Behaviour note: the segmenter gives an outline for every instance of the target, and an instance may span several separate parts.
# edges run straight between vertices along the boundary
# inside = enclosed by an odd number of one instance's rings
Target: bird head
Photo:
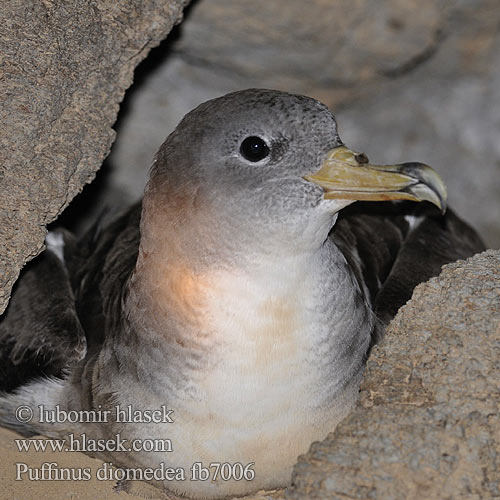
[[[381,201],[392,200],[430,201],[444,211],[446,200],[446,188],[437,173],[425,164],[417,163],[378,166],[370,163],[365,155],[350,150],[341,141],[334,116],[325,105],[311,98],[271,90],[251,89],[229,94],[204,103],[188,113],[161,147],[156,157],[144,198],[145,210],[163,211],[182,238],[183,231],[192,246],[195,231],[207,239],[244,244],[257,241],[271,249],[285,246],[300,248],[317,245],[326,238],[338,211],[357,200]]]

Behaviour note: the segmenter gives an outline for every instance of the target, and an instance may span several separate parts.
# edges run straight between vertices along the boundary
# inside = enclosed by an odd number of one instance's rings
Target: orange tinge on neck
[[[160,304],[161,309],[166,309],[167,314],[173,314],[183,321],[191,324],[194,326],[200,326],[204,323],[204,319],[206,314],[206,303],[207,297],[211,289],[209,280],[206,273],[201,274],[195,273],[185,265],[181,265],[170,264],[166,270],[160,270],[155,279],[157,283],[157,300]]]

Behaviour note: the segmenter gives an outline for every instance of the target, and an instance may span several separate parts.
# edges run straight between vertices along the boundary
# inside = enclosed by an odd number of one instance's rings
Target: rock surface
[[[213,70],[230,72],[232,78],[246,85],[258,85],[262,82],[271,87],[285,88],[290,85],[298,91],[326,92],[329,96],[335,89],[357,86],[398,73],[435,50],[447,6],[447,1],[423,0],[416,4],[407,0],[390,0],[376,6],[369,0],[338,0],[333,3],[327,0],[311,0],[305,6],[303,2],[295,0],[236,2],[229,0],[201,1],[194,4],[174,50],[196,66],[204,66]]]
[[[0,12],[0,121],[2,125],[0,144],[0,312],[4,310],[12,286],[24,262],[41,252],[46,227],[95,174],[109,150],[115,134],[112,128],[125,90],[131,84],[134,67],[147,55],[150,48],[158,44],[180,19],[186,0],[117,2],[113,0],[69,1],[44,0],[39,2],[28,0],[14,0],[2,4]]]
[[[500,252],[490,250],[466,260],[447,265],[439,276],[416,288],[412,298],[400,311],[389,327],[384,343],[374,349],[367,366],[358,407],[325,441],[314,443],[307,454],[299,458],[293,474],[293,485],[287,492],[286,499],[454,499],[459,498],[478,499],[500,497]]]

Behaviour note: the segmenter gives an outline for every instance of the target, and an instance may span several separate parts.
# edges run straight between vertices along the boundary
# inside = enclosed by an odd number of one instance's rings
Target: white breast
[[[352,279],[344,266],[326,269],[324,275],[316,262],[283,262],[277,259],[269,265],[263,265],[257,270],[217,271],[198,277],[186,277],[184,271],[174,286],[182,288],[183,294],[177,289],[176,309],[178,315],[186,315],[184,336],[200,335],[209,347],[209,362],[204,369],[190,374],[190,390],[176,395],[172,400],[176,423],[165,428],[157,427],[158,435],[168,435],[174,445],[174,452],[160,458],[168,464],[189,468],[195,462],[255,463],[256,479],[251,483],[222,481],[202,484],[195,482],[181,486],[190,494],[241,494],[260,488],[286,484],[298,455],[307,451],[311,442],[325,437],[345,415],[354,402],[361,373],[360,362],[348,384],[339,387],[339,372],[345,364],[336,365],[336,345],[344,345],[354,333],[347,330],[353,327]],[[342,293],[335,293],[335,287],[341,287]],[[362,353],[352,352],[353,356],[361,357]],[[369,331],[362,333],[368,338]]]
[[[128,305],[140,312],[129,316],[139,322],[131,325],[139,337],[140,366],[134,366],[134,359],[120,358],[120,364],[131,368],[111,381],[106,393],[133,395],[133,401],[145,408],[159,408],[165,404],[174,411],[174,423],[150,426],[128,425],[118,430],[124,438],[171,439],[174,452],[123,454],[127,466],[156,467],[161,463],[190,471],[194,462],[254,464],[255,478],[251,481],[189,481],[163,484],[166,488],[188,496],[204,498],[245,494],[263,488],[272,488],[286,485],[298,455],[306,452],[312,441],[323,439],[347,413],[355,401],[362,370],[362,359],[368,344],[371,327],[363,300],[359,300],[359,289],[343,257],[336,247],[324,245],[316,254],[297,257],[275,256],[243,269],[212,269],[197,274],[182,266],[162,266],[157,262],[136,272],[137,289],[131,288]],[[144,378],[150,380],[151,390],[144,384]],[[136,375],[138,368],[145,374],[140,377]]]

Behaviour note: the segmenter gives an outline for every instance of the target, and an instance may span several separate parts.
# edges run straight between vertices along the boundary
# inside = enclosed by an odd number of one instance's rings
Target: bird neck
[[[263,436],[271,436],[272,446],[284,450],[283,461],[292,463],[297,455],[306,451],[311,442],[322,438],[344,418],[356,399],[371,328],[369,312],[343,256],[330,239],[314,252],[300,253],[283,250],[282,254],[249,258],[244,266],[230,266],[227,261],[202,266],[156,252],[146,253],[141,247],[136,268],[131,280],[123,317],[128,321],[128,335],[113,352],[122,370],[128,374],[126,390],[130,393],[139,392],[151,407],[158,407],[166,401],[175,411],[176,425],[168,429],[179,450],[175,451],[189,464],[201,458],[208,464],[223,454],[226,460],[241,460],[242,449],[251,461],[268,468],[268,451],[262,444]],[[188,446],[196,436],[195,456]],[[213,447],[214,438],[217,445],[216,454]]]
[[[317,373],[315,383],[325,375],[330,385],[337,388],[360,373],[372,326],[370,313],[359,287],[342,254],[329,238],[315,251],[301,253],[285,251],[278,255],[250,256],[242,266],[225,260],[199,265],[174,252],[170,244],[153,251],[149,245],[141,246],[135,271],[131,277],[125,311],[130,331],[138,340],[136,344],[141,353],[136,353],[142,364],[137,370],[148,370],[148,377],[159,377],[158,385],[150,384],[167,392],[178,393],[178,386],[189,382],[192,391],[207,392],[206,381],[207,377],[215,383],[232,375],[241,382],[242,370],[251,378],[257,369],[264,380],[270,377],[278,384],[285,384],[291,375],[287,367],[296,365],[298,371],[312,369]],[[328,399],[336,389],[330,389],[321,396]],[[221,362],[228,370],[219,373]],[[331,363],[335,364],[337,372],[332,374]],[[164,255],[164,249],[172,252]]]

